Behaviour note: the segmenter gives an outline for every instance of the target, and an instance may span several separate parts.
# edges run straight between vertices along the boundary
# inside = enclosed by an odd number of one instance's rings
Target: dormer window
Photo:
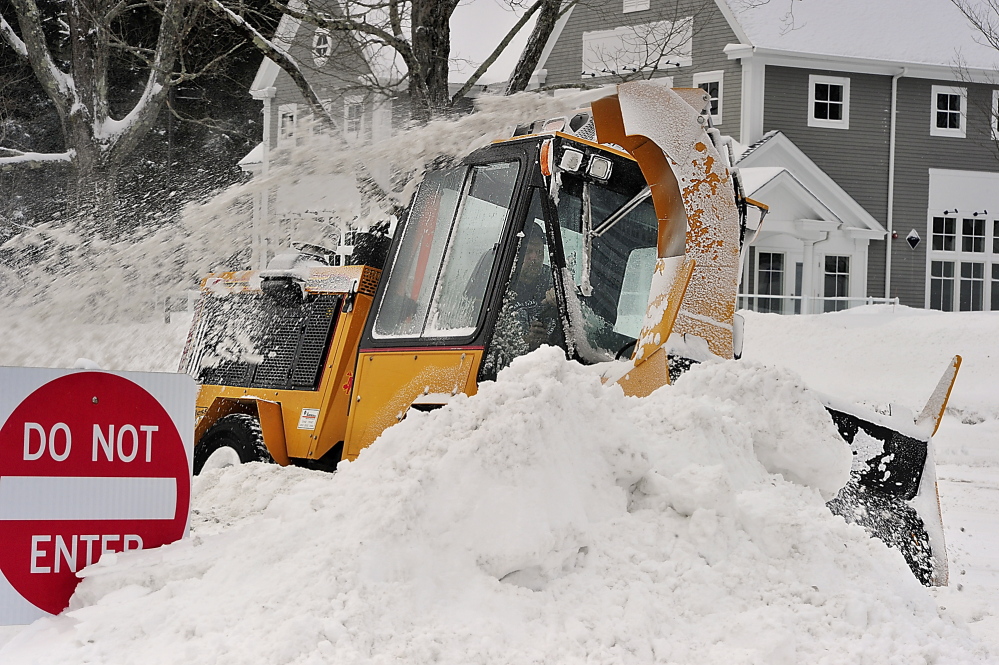
[[[849,90],[850,78],[809,75],[809,105],[808,126],[841,129],[849,129]]]

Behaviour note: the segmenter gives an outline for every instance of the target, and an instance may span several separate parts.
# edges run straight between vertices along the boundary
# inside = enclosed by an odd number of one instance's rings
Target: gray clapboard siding
[[[350,94],[352,88],[361,94],[365,91],[358,89],[358,77],[367,71],[365,61],[356,48],[351,46],[350,42],[335,33],[331,34],[332,45],[330,57],[322,67],[316,66],[312,54],[312,43],[316,27],[303,21],[289,49],[289,55],[298,62],[305,76],[321,100],[331,99],[331,116],[340,124],[343,120],[344,94]],[[304,99],[295,83],[285,71],[281,69],[275,81],[275,94],[271,125],[272,145],[276,145],[279,125],[279,107],[283,104],[298,104],[300,114],[308,112]],[[365,122],[365,131],[370,132],[370,122]]]
[[[922,308],[925,302],[926,254],[930,241],[928,206],[929,168],[986,171],[999,171],[995,141],[991,140],[990,110],[993,86],[918,79],[901,78],[898,85],[898,123],[896,141],[895,227],[900,238],[893,242],[892,295],[898,295],[904,304]],[[934,85],[966,87],[968,91],[968,108],[966,138],[940,137],[930,135],[932,101],[930,88]],[[914,251],[903,239],[911,229],[916,229],[923,240]]]
[[[610,29],[627,25],[635,25],[661,20],[672,20],[678,17],[694,16],[692,66],[667,69],[656,74],[673,76],[675,87],[691,87],[693,73],[724,70],[722,97],[723,122],[717,127],[727,134],[737,135],[739,128],[741,93],[741,67],[737,62],[729,60],[723,50],[725,46],[738,40],[713,0],[652,0],[648,10],[624,14],[622,0],[582,0],[574,9],[545,65],[547,72],[545,86],[586,85],[599,85],[620,82],[621,78],[612,76],[591,78],[582,78],[582,36],[584,32]]]
[[[891,77],[875,75],[767,66],[764,93],[764,131],[778,129],[783,132],[825,172],[879,222],[886,225],[890,126]],[[815,74],[850,78],[849,129],[808,127],[809,76]],[[869,245],[867,295],[884,296],[885,241],[871,241]]]

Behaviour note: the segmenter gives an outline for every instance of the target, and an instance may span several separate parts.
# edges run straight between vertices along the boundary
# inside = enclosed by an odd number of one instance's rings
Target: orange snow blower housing
[[[197,405],[195,473],[217,464],[266,461],[332,470],[341,459],[352,459],[412,409],[432,411],[459,394],[469,395],[517,357],[546,344],[561,347],[568,357],[589,364],[603,363],[605,383],[618,383],[627,394],[643,396],[668,383],[692,364],[713,357],[729,359],[741,355],[741,319],[735,311],[748,205],[766,209],[743,196],[726,142],[707,120],[705,92],[636,82],[568,117],[544,120],[473,153],[459,164],[428,171],[394,236],[382,271],[370,266],[324,267],[316,252],[259,271],[209,275],[205,280],[181,367],[202,383]],[[939,514],[919,516],[909,504],[934,477],[928,436],[910,426],[893,427],[881,416],[829,405],[832,420],[850,444],[860,431],[881,441],[885,452],[868,467],[891,469],[891,485],[859,472],[835,509],[849,519],[877,513],[867,528],[894,536],[917,575],[926,583],[946,581],[941,530],[924,528],[924,520],[939,524]],[[928,409],[942,414],[950,384]],[[855,506],[875,503],[880,510],[856,511]]]

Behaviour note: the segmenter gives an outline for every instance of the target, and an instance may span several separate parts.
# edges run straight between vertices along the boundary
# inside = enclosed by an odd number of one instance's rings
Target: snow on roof
[[[746,196],[751,196],[762,187],[775,178],[782,172],[787,170],[782,167],[758,167],[741,169],[739,171]]]
[[[771,0],[762,4],[757,0],[718,0],[727,5],[744,34],[755,47],[797,53],[879,60],[891,63],[952,67],[962,59],[967,67],[990,70],[999,65],[999,51],[982,44],[983,39],[950,0]]]
[[[241,167],[263,163],[264,147],[262,142],[259,143],[241,159],[237,164]]]

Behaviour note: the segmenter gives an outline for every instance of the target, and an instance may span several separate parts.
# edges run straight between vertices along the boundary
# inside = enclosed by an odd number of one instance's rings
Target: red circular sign
[[[77,372],[53,380],[34,391],[16,407],[0,430],[0,570],[19,594],[38,608],[55,615],[65,609],[78,581],[75,572],[99,560],[103,553],[147,549],[178,540],[184,533],[190,504],[190,469],[183,441],[168,413],[148,391],[124,377],[102,372]]]

